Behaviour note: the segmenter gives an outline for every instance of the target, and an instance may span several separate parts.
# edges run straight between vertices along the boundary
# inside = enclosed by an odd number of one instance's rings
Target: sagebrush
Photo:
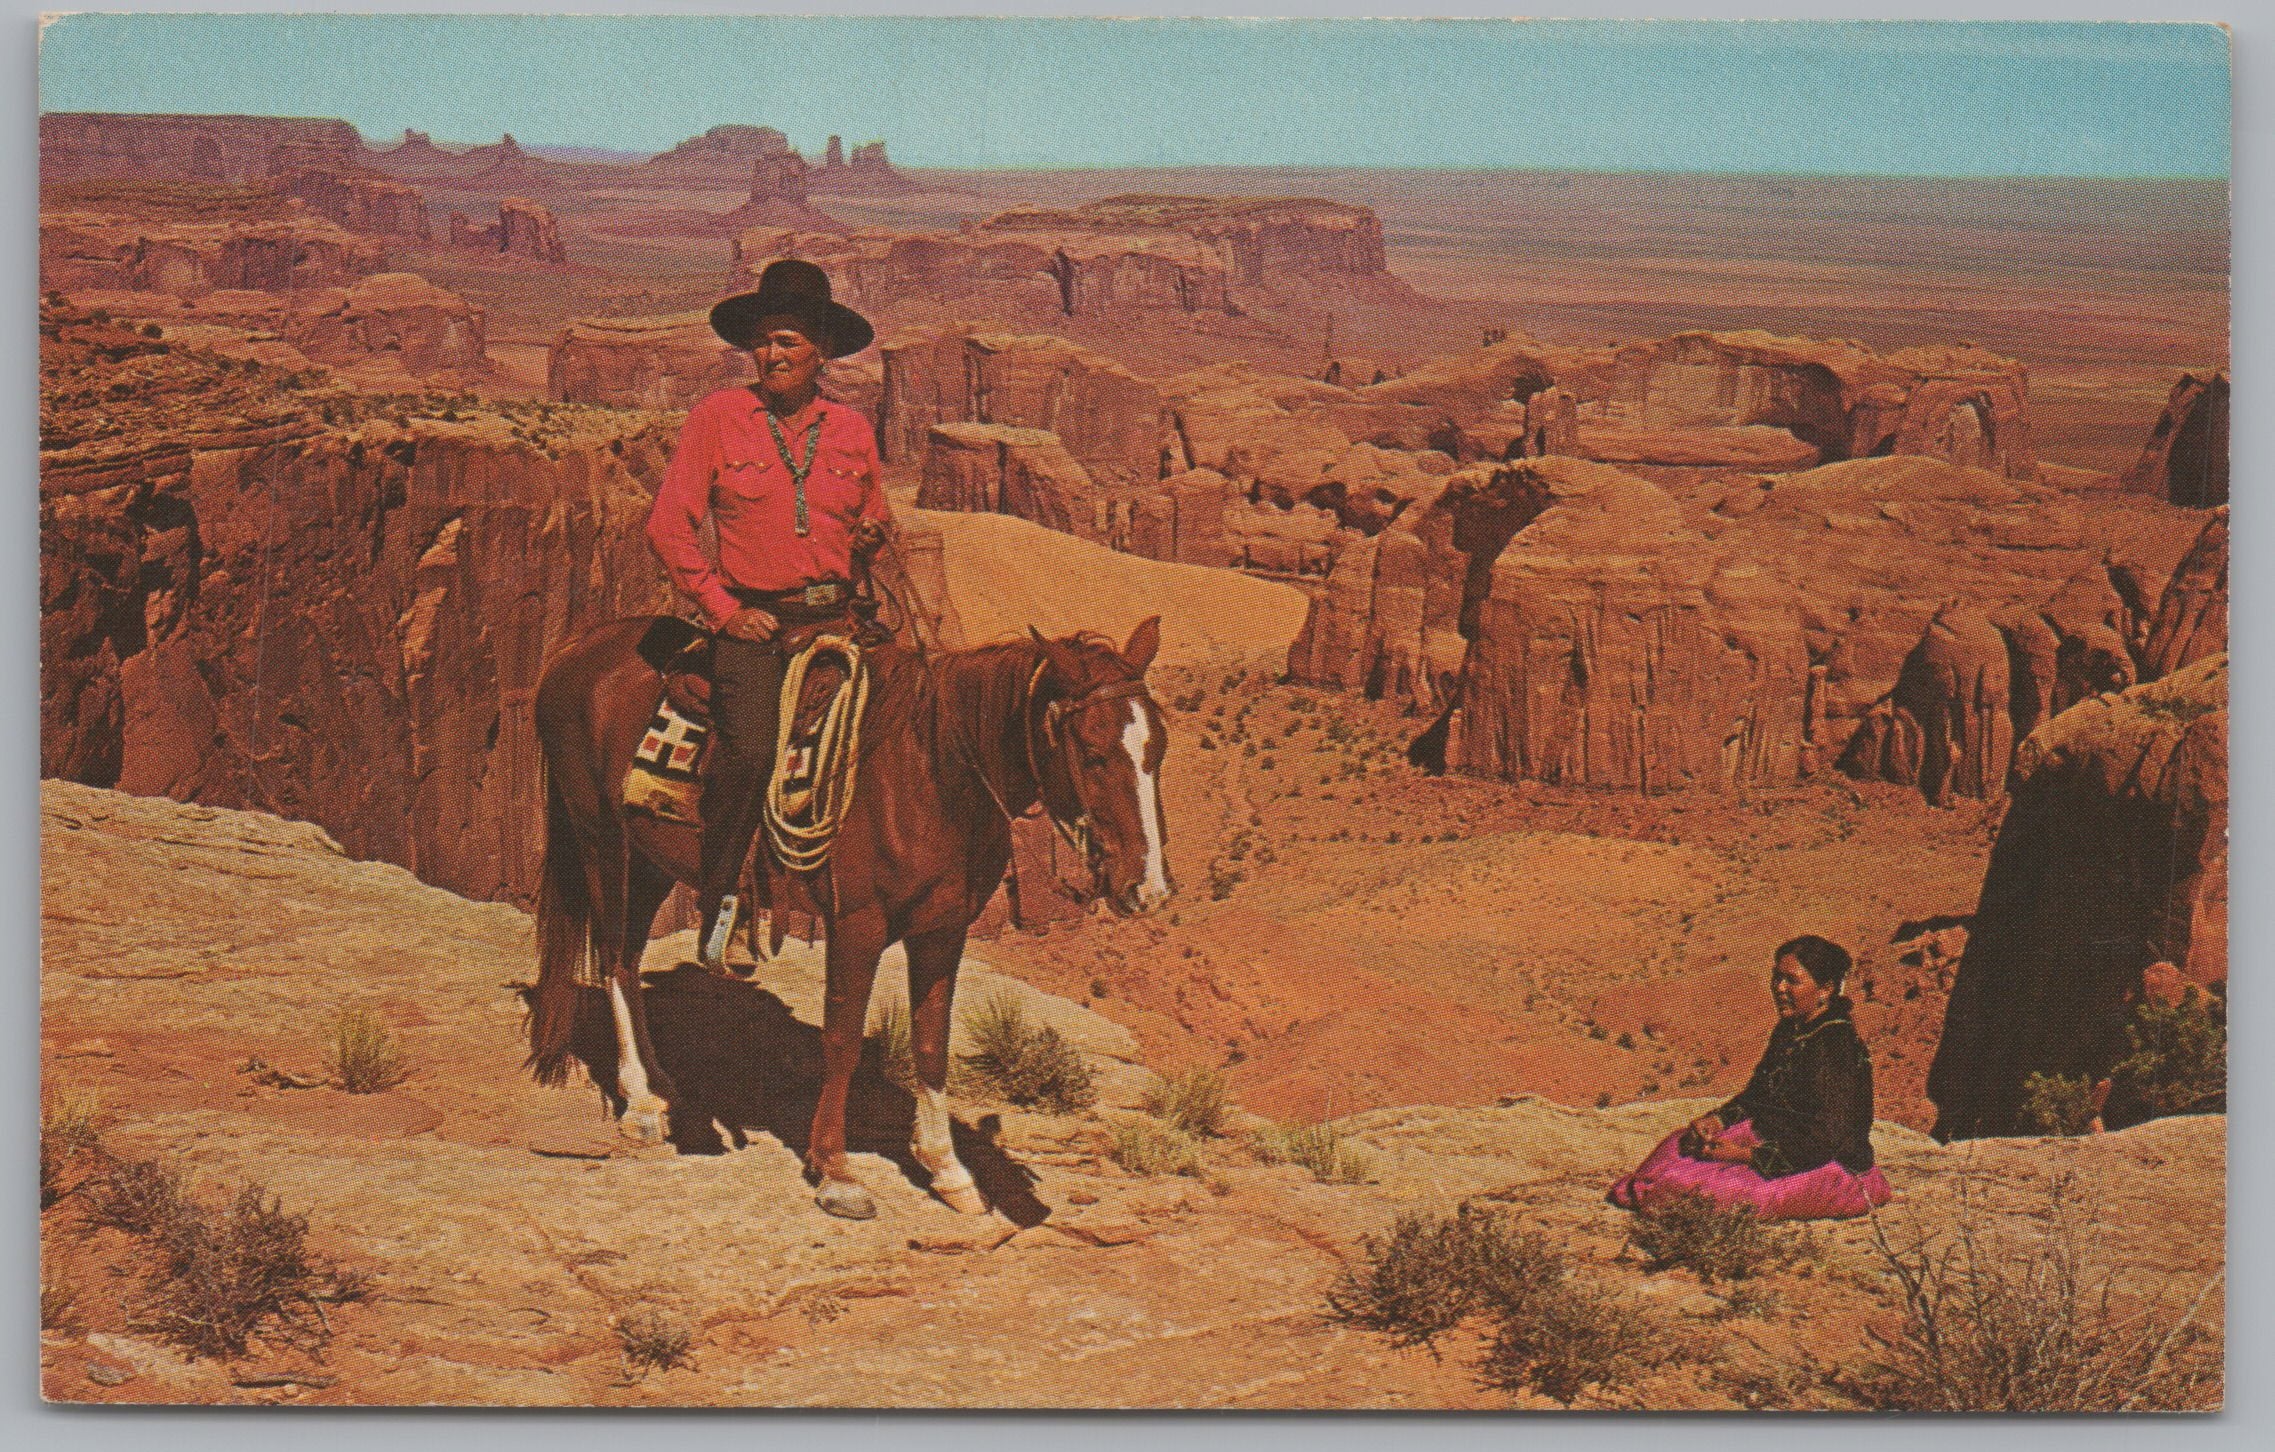
[[[1654,1270],[1672,1267],[1687,1268],[1708,1284],[1746,1279],[1792,1259],[1791,1238],[1764,1225],[1751,1209],[1743,1206],[1721,1206],[1701,1195],[1685,1194],[1635,1212],[1628,1227],[1629,1238]]]
[[[867,1036],[867,1046],[878,1072],[890,1083],[906,1092],[913,1093],[918,1085],[908,1011],[897,999],[887,999],[879,1003],[872,1017],[872,1025]]]
[[[1146,1176],[1178,1175],[1199,1176],[1202,1170],[1201,1150],[1194,1138],[1174,1126],[1149,1119],[1133,1118],[1114,1125],[1108,1148],[1110,1159],[1131,1173]]]
[[[341,1088],[351,1093],[378,1093],[397,1086],[409,1076],[409,1064],[384,1021],[368,1010],[345,1010],[333,1020],[330,1048],[331,1071]]]
[[[2220,995],[2195,992],[2173,1005],[2142,1004],[2126,1024],[2127,1053],[2113,1066],[2105,1120],[2112,1129],[2168,1115],[2224,1112],[2226,1103],[2226,1004]]]
[[[1329,1315],[1340,1321],[1388,1337],[1394,1345],[1428,1347],[1467,1322],[1482,1322],[1488,1346],[1475,1365],[1481,1381],[1499,1390],[1535,1392],[1568,1405],[1592,1388],[1608,1388],[1631,1378],[1661,1359],[1656,1328],[1617,1293],[1578,1280],[1571,1262],[1537,1230],[1513,1227],[1504,1215],[1466,1202],[1451,1216],[1402,1215],[1387,1236],[1363,1241],[1361,1263],[1346,1270],[1328,1294]]]
[[[155,1257],[144,1274],[132,1324],[200,1356],[243,1356],[254,1337],[319,1354],[332,1333],[323,1305],[360,1299],[368,1292],[363,1276],[314,1253],[307,1245],[307,1218],[288,1212],[258,1184],[246,1183],[227,1204],[212,1206],[195,1197],[179,1170],[155,1160],[117,1159],[87,1189],[85,1213],[91,1224],[119,1229],[146,1242]]]
[[[2219,1402],[2221,1367],[2217,1349],[2198,1319],[2218,1277],[2204,1283],[2185,1302],[2169,1278],[2126,1286],[2101,1255],[2093,1212],[2067,1175],[2048,1181],[2044,1213],[2017,1229],[2017,1216],[1995,1221],[1979,1188],[1963,1180],[1955,1223],[1948,1231],[1899,1235],[1875,1215],[1874,1247],[1903,1295],[1904,1319],[1894,1335],[1874,1333],[1883,1355],[1856,1377],[1853,1390],[1871,1408],[1890,1410],[1990,1412],[2021,1411],[2088,1412],[2209,1409]]]
[[[1221,1072],[1203,1065],[1169,1077],[1146,1095],[1145,1108],[1175,1129],[1189,1135],[1212,1138],[1223,1136],[1231,1107],[1227,1082]]]
[[[628,1381],[652,1371],[667,1370],[691,1364],[695,1337],[694,1328],[684,1319],[669,1311],[654,1307],[640,1307],[618,1318],[614,1323]]]
[[[2022,1101],[2017,1114],[2018,1127],[2023,1133],[2050,1136],[2075,1136],[2087,1133],[2096,1114],[2092,1084],[2083,1076],[2036,1072],[2024,1080]]]
[[[1365,1148],[1345,1138],[1330,1124],[1274,1126],[1256,1135],[1251,1142],[1252,1152],[1265,1164],[1294,1163],[1307,1169],[1319,1180],[1326,1183],[1363,1183],[1373,1175],[1374,1158]]]
[[[1070,1113],[1090,1106],[1097,1099],[1093,1073],[1086,1059],[1053,1026],[1030,1023],[1023,1002],[1015,993],[1002,992],[984,1001],[965,1021],[971,1047],[960,1059],[965,1071],[980,1087],[1015,1105],[1040,1108],[1057,1113]]]

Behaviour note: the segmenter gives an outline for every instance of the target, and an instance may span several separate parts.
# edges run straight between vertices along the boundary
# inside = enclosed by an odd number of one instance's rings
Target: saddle
[[[624,805],[665,820],[700,827],[701,771],[711,731],[710,703],[713,635],[680,617],[657,617],[643,637],[637,653],[663,677],[663,694],[625,780]],[[796,702],[783,702],[790,714],[789,746],[773,769],[809,764],[831,705],[851,683],[844,655],[824,649],[810,656]],[[794,658],[811,647],[817,638],[842,632],[833,622],[785,627],[778,637],[785,654]],[[852,638],[863,649],[891,641],[891,631],[871,618],[860,621]]]

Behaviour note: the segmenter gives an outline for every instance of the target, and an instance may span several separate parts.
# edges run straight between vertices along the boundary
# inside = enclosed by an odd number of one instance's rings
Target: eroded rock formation
[[[331,119],[236,116],[49,112],[40,116],[40,160],[43,183],[64,178],[132,178],[238,185],[261,182],[301,167],[353,173],[364,155],[361,137],[349,122]]]
[[[567,261],[555,214],[542,204],[518,196],[501,199],[497,223],[477,228],[463,213],[452,212],[449,225],[450,245],[484,251],[541,264],[561,264]]]
[[[2201,377],[2187,373],[2174,387],[2139,458],[2122,478],[2129,490],[2153,494],[2182,506],[2199,508],[2223,505],[2228,501],[2230,384],[2226,371]]]
[[[946,423],[930,429],[918,502],[919,508],[1012,515],[1066,533],[1095,540],[1109,528],[1104,503],[1088,474],[1055,434],[1042,430],[983,423]]]
[[[700,312],[647,318],[589,318],[573,322],[554,339],[549,357],[548,392],[556,400],[613,407],[664,410],[684,409],[714,390],[750,376],[747,359],[723,343],[709,327],[706,316]]]
[[[874,313],[911,303],[940,304],[1037,324],[1051,316],[1110,316],[1124,312],[1237,315],[1246,296],[1324,276],[1386,281],[1379,221],[1365,208],[1301,199],[1212,199],[1127,196],[1069,209],[1016,208],[949,235],[860,230],[843,236],[764,227],[738,238],[733,254],[738,282],[748,282],[773,258],[797,255],[826,267],[845,300]]]
[[[488,365],[485,350],[486,317],[482,309],[414,274],[384,273],[365,278],[344,289],[331,289],[296,300],[290,322],[290,342],[305,356],[315,362],[349,366],[375,356],[390,355],[409,373],[427,375],[446,371],[479,372]]]
[[[351,231],[424,242],[431,236],[427,207],[421,191],[407,183],[370,172],[305,169],[292,172],[279,180],[279,189],[301,201],[311,212]]]
[[[1940,1138],[2016,1133],[2025,1080],[2038,1073],[2100,1079],[2121,1051],[2123,1017],[2150,964],[2169,961],[2200,984],[2226,978],[2227,656],[2215,653],[2156,682],[2082,702],[2033,731],[2017,750],[2012,795],[1990,861],[1928,1081]]]
[[[104,290],[163,293],[190,298],[217,290],[287,291],[345,285],[384,268],[386,256],[382,243],[312,216],[194,221],[136,221],[112,213],[44,211],[40,222],[40,276],[42,288],[61,291]]]
[[[930,430],[940,423],[973,422],[1051,431],[1092,477],[1116,487],[1155,481],[1161,474],[1162,406],[1159,392],[1118,363],[1098,353],[1055,337],[948,329],[921,332],[894,339],[883,348],[883,393],[877,416],[880,446],[887,460],[921,458]]]
[[[2156,680],[2211,654],[2226,652],[2228,637],[2228,510],[2223,504],[2214,513],[2165,588],[2141,651],[2141,672],[2144,680]]]
[[[319,823],[355,856],[387,859],[466,896],[527,898],[536,864],[538,764],[528,702],[545,653],[576,629],[607,616],[664,606],[669,595],[637,529],[671,438],[668,418],[552,409],[550,416],[324,420],[351,400],[286,393],[266,378],[84,320],[57,315],[42,360],[42,773],[133,792],[260,808]],[[123,365],[138,381],[133,397],[79,408],[71,379],[91,369],[115,380]]]
[[[884,141],[873,141],[854,146],[849,160],[844,152],[841,137],[829,136],[823,166],[808,175],[807,190],[814,192],[881,195],[916,191],[919,185],[897,171],[888,160]]]

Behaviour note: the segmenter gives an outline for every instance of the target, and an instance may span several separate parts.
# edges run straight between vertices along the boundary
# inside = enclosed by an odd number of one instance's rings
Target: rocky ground
[[[49,1095],[99,1096],[101,1137],[114,1154],[168,1158],[210,1198],[250,1178],[306,1216],[318,1251],[372,1275],[374,1295],[327,1312],[334,1335],[323,1359],[259,1343],[239,1361],[188,1359],[135,1326],[141,1252],[117,1230],[90,1231],[71,1193],[43,1215],[44,1393],[68,1401],[194,1402],[1475,1408],[1508,1404],[1471,1377],[1466,1340],[1436,1360],[1326,1318],[1325,1292],[1393,1217],[1480,1196],[1553,1235],[1587,1274],[1647,1308],[1666,1356],[1642,1379],[1590,1392],[1580,1404],[1715,1408],[1844,1405],[1841,1382],[1895,1315],[1863,1223],[1819,1229],[1804,1256],[1735,1297],[1682,1271],[1645,1272],[1601,1189],[1701,1101],[1670,1098],[1579,1109],[1525,1093],[1453,1108],[1394,1104],[1345,1117],[1337,1128],[1369,1157],[1363,1183],[1332,1184],[1213,1141],[1201,1176],[1133,1176],[1106,1153],[1110,1125],[1139,1113],[1152,1038],[991,970],[1005,955],[983,946],[966,981],[966,1003],[1008,991],[1076,1042],[1101,1070],[1100,1105],[1072,1116],[959,1100],[959,1137],[998,1213],[965,1220],[925,1198],[892,1155],[907,1137],[907,1100],[866,1072],[857,1093],[856,1162],[883,1205],[874,1222],[835,1222],[814,1211],[792,1147],[813,1088],[815,955],[794,950],[745,987],[671,972],[686,944],[663,939],[648,960],[659,1034],[736,1148],[718,1154],[623,1147],[587,1087],[544,1091],[521,1075],[517,985],[531,970],[528,918],[421,885],[400,868],[350,861],[313,826],[48,782],[43,789],[43,1067]],[[1885,1219],[1898,1235],[1951,1225],[1963,1194],[2024,1225],[2053,1174],[2068,1174],[2098,1211],[2104,1254],[2133,1274],[2193,1292],[2220,1269],[2225,1120],[2207,1116],[2081,1141],[1992,1140],[1947,1149],[1893,1122],[1876,1139],[1900,1198]],[[380,1094],[323,1087],[327,1025],[348,1007],[379,1014],[409,1055],[410,1079]],[[615,1325],[651,1311],[692,1328],[691,1365],[631,1376]],[[1680,880],[1690,845],[1598,842],[1593,872]],[[1568,864],[1579,842],[1540,848]],[[1372,930],[1361,903],[1346,936]]]

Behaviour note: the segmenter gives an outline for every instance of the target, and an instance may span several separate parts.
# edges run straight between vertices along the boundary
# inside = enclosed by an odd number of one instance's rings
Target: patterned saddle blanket
[[[669,821],[700,827],[702,769],[713,729],[709,713],[711,637],[689,622],[673,617],[658,617],[639,651],[664,676],[661,696],[624,781],[624,806]],[[810,663],[793,719],[790,746],[775,767],[787,792],[811,791],[821,724],[833,699],[849,682],[840,657],[823,651]],[[804,648],[823,627],[794,627],[783,634],[784,649],[793,655]]]

